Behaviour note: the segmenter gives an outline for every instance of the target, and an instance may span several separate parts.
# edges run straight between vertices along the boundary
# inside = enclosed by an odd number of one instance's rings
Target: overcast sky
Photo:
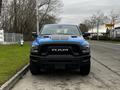
[[[111,10],[119,10],[120,12],[120,0],[63,0],[64,7],[63,8],[63,13],[60,15],[61,19],[60,23],[67,23],[74,24],[78,24],[83,21],[86,17],[88,17],[93,14],[97,11],[100,10],[104,12],[107,12]]]

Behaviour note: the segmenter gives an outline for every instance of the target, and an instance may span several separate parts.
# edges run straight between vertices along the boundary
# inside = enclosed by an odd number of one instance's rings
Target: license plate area
[[[65,69],[65,66],[67,65],[61,64],[57,64],[56,66],[55,64],[55,69]]]

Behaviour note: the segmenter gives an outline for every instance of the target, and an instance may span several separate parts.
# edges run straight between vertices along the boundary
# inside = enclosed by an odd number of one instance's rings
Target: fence
[[[23,39],[23,35],[22,34],[12,33],[4,33],[4,42],[14,42],[12,43],[16,42],[20,42],[21,39]]]
[[[16,43],[20,42],[21,39],[23,39],[23,35],[18,33],[4,33],[4,31],[2,30],[0,30],[0,43],[7,44]]]

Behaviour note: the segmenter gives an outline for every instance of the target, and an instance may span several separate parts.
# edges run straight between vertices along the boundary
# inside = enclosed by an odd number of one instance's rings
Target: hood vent
[[[70,36],[73,38],[77,38],[77,36]]]
[[[43,38],[51,38],[48,36],[43,36]]]

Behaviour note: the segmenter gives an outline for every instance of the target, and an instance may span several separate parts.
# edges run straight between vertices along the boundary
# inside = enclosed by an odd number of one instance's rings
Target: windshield
[[[81,33],[79,29],[78,30],[77,26],[73,25],[45,25],[42,30],[40,34],[43,35],[54,35],[52,34],[59,35],[81,35]]]

